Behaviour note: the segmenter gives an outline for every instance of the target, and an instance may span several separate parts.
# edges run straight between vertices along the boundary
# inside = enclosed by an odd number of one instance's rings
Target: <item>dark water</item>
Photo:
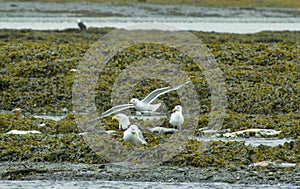
[[[5,2],[0,2],[0,28],[21,29],[31,29],[48,30],[72,28],[77,28],[77,17],[85,22],[88,27],[109,27],[124,28],[141,23],[146,24],[148,28],[155,27],[153,23],[160,23],[172,26],[179,30],[214,31],[219,32],[242,33],[252,33],[267,30],[271,30],[275,31],[282,30],[300,30],[300,9],[294,9],[258,8],[215,8],[188,6],[167,5],[135,4],[128,6],[118,6],[108,3],[88,3],[84,2],[68,3],[50,3],[28,2],[17,2],[13,3]],[[146,27],[138,24],[137,28]]]

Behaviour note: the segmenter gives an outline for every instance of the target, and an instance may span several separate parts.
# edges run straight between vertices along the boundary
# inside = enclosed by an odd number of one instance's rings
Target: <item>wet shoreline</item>
[[[289,30],[294,31],[300,30],[300,12],[298,9],[286,8],[272,8],[264,7],[258,8],[228,7],[224,8],[214,7],[200,7],[188,5],[172,5],[140,4],[118,5],[111,3],[91,3],[75,2],[71,3],[27,2],[0,2],[0,28],[19,29],[52,30],[62,30],[72,28],[77,28],[77,19],[79,18],[86,23],[88,28],[98,27],[99,28],[109,27],[120,28],[125,28],[136,25],[141,29],[141,23],[145,24],[151,27],[154,23],[168,24],[170,28],[174,27],[178,30],[210,31],[232,33],[253,33],[263,31],[278,31]]]
[[[64,162],[58,163],[26,162],[1,162],[1,170],[0,174],[3,180],[48,180],[81,181],[97,181],[101,180],[108,181],[122,181],[145,182],[221,182],[233,184],[244,184],[248,185],[255,184],[263,185],[264,184],[273,185],[300,186],[300,175],[299,168],[294,167],[258,166],[242,166],[216,167],[192,167],[160,166],[135,165],[123,163],[93,164],[80,164]]]

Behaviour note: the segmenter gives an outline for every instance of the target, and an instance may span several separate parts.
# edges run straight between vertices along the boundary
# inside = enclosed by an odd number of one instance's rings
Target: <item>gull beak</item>
[[[137,138],[139,138],[138,132],[134,131],[136,132],[134,133]]]
[[[175,112],[176,111],[175,107],[171,112]]]

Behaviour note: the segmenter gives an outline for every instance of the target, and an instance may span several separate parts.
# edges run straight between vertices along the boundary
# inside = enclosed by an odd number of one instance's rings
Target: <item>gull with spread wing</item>
[[[171,86],[157,89],[153,91],[149,94],[142,100],[140,100],[136,98],[134,98],[130,100],[130,104],[124,104],[115,106],[101,114],[100,118],[102,118],[110,115],[117,112],[131,108],[135,108],[138,112],[145,113],[150,113],[154,112],[160,107],[161,103],[155,104],[150,104],[161,95],[180,88],[190,82],[191,81],[188,81],[184,83],[173,87]]]

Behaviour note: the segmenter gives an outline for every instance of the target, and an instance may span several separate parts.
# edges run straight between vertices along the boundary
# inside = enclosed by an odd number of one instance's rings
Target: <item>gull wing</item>
[[[140,129],[138,127],[136,131],[137,133],[138,138],[139,136],[139,140],[140,140],[142,144],[147,144],[147,142],[146,142]]]
[[[180,88],[186,84],[190,82],[191,81],[188,81],[183,84],[182,84],[172,87],[171,86],[157,89],[153,91],[142,100],[142,102],[146,103],[150,103],[152,102],[161,95],[167,93],[171,91],[176,90]]]
[[[121,104],[123,105],[118,105],[114,107],[113,107],[106,111],[101,114],[100,118],[102,118],[108,116],[112,114],[126,109],[133,108],[134,108],[134,105],[132,104]]]

